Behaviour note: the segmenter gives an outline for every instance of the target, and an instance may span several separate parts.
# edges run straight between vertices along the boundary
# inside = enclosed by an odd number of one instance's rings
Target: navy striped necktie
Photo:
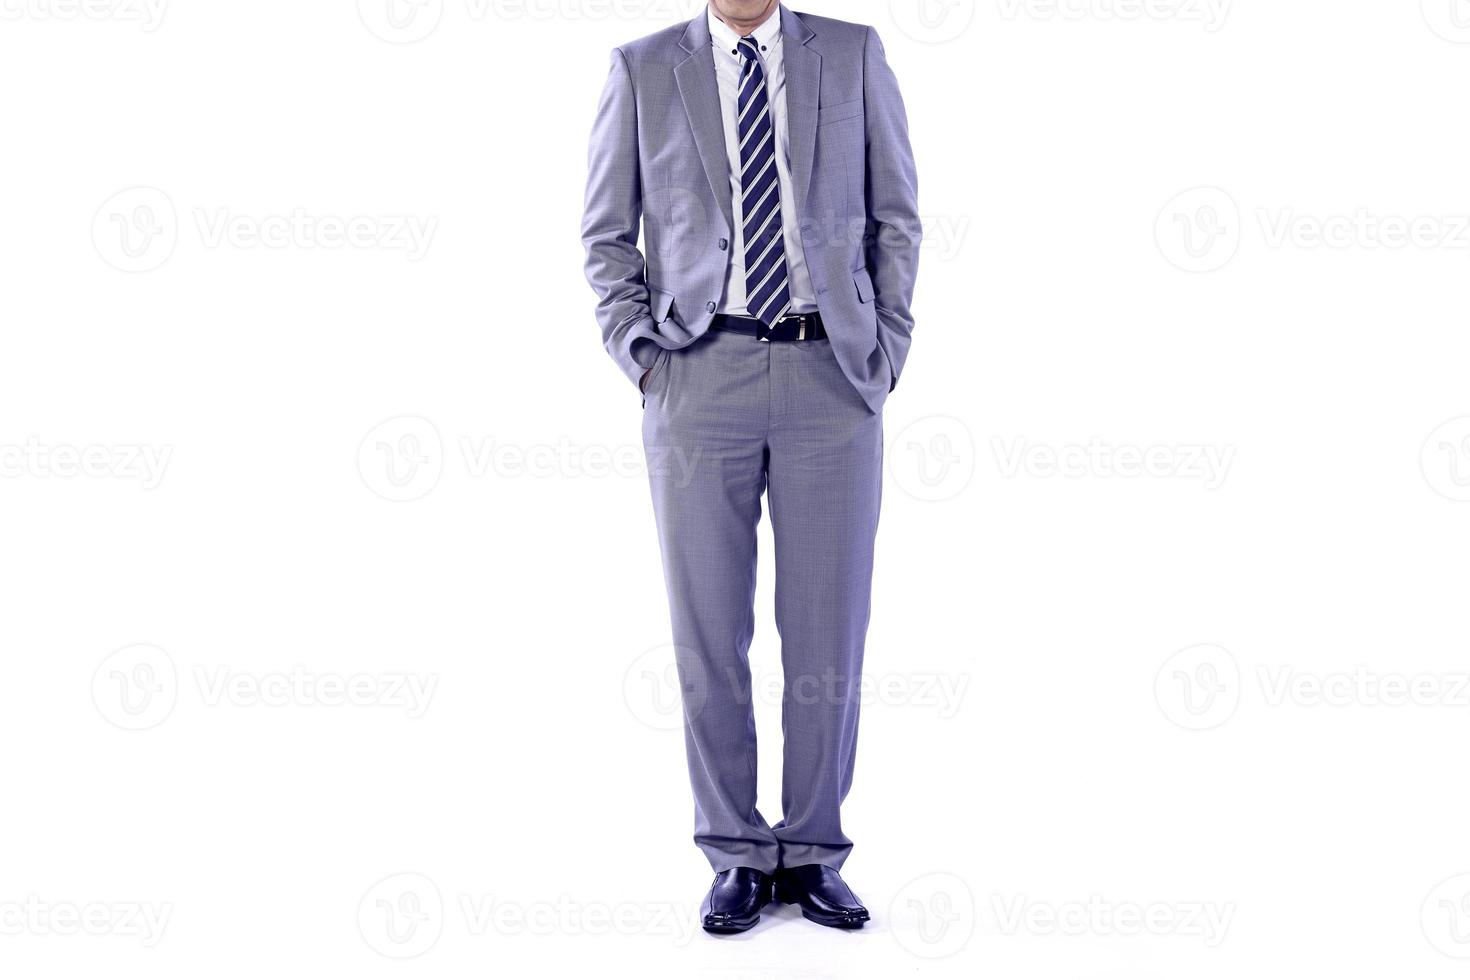
[[[737,104],[740,147],[744,254],[746,277],[746,306],[750,314],[770,327],[785,314],[791,304],[775,153],[774,127],[770,112],[765,72],[753,37],[739,39],[739,50],[744,60]]]

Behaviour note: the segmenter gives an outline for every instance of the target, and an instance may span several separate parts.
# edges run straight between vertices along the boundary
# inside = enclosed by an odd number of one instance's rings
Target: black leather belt
[[[754,336],[757,340],[782,342],[816,340],[828,337],[819,312],[802,314],[790,314],[781,318],[771,328],[756,318],[719,314],[713,318],[710,329],[739,333]]]

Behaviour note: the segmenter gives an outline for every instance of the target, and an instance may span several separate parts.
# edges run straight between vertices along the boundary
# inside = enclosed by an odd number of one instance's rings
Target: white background
[[[0,970],[13,977],[357,976],[1016,977],[1462,976],[1470,949],[1466,763],[1470,442],[1467,321],[1470,8],[1461,0],[1253,0],[812,1],[810,11],[875,24],[907,96],[927,230],[912,357],[885,414],[889,454],[857,782],[845,812],[856,848],[844,871],[875,917],[858,935],[819,929],[783,907],[745,936],[713,940],[694,928],[709,869],[696,849],[668,661],[666,603],[640,446],[640,399],[600,349],[578,235],[587,136],[612,46],[699,14],[691,0],[430,0],[394,28],[384,2],[0,1],[0,600],[3,616]],[[775,642],[764,527],[757,669],[765,815],[779,817]]]

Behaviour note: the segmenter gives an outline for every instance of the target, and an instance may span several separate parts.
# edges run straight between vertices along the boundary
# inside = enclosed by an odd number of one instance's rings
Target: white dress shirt
[[[780,7],[750,34],[760,50],[775,144],[775,157],[791,303],[789,313],[816,312],[815,292],[806,265],[797,218],[790,164],[790,154]],[[724,296],[718,312],[748,317],[746,283],[743,200],[740,178],[742,167],[738,129],[738,97],[743,60],[737,48],[740,37],[709,9],[708,17],[724,125],[735,224],[732,256]]]

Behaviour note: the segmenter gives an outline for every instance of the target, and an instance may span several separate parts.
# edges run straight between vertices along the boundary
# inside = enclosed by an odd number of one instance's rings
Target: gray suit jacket
[[[722,297],[731,259],[733,218],[727,157],[709,27],[703,10],[698,18],[615,49],[592,138],[583,226],[587,277],[599,297],[597,312],[606,349],[635,385],[661,351],[685,348],[705,333]],[[897,381],[910,345],[913,322],[910,310],[922,232],[917,207],[916,177],[903,103],[877,34],[869,27],[790,11],[781,6],[793,183],[805,256],[834,352],[843,371],[875,413]],[[637,248],[641,219],[646,256]]]

